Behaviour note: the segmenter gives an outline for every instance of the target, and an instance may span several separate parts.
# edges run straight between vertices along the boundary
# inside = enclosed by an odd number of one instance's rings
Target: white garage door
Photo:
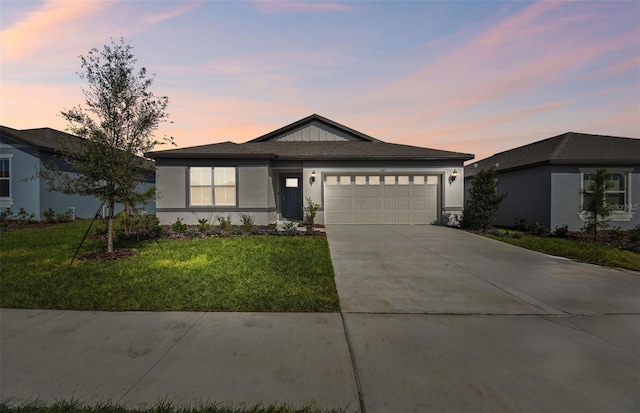
[[[324,202],[325,224],[428,224],[436,222],[438,217],[438,187],[439,177],[435,175],[401,175],[397,174],[380,176],[362,175],[326,175],[324,185]]]

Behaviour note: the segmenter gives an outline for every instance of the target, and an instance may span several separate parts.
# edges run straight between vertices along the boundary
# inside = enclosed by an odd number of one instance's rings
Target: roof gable
[[[465,168],[467,175],[474,175],[476,170],[488,169],[494,167],[498,172],[516,169],[521,169],[549,164],[637,164],[640,157],[640,139],[568,132],[563,134],[502,152],[474,163],[475,168]]]
[[[316,141],[349,141],[372,142],[379,142],[377,139],[347,127],[316,114],[314,114],[288,125],[249,141],[248,143],[255,142],[280,141],[286,142],[297,141],[313,142]]]

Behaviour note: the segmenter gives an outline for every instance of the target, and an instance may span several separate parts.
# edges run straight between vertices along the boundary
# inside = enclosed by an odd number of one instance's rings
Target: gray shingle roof
[[[256,158],[290,160],[443,160],[460,160],[464,161],[474,159],[471,154],[398,144],[386,143],[322,117],[315,114],[242,144],[227,142],[184,148],[151,152],[146,155],[152,158],[207,158],[211,159],[230,158]],[[320,122],[342,131],[358,139],[353,141],[277,141],[273,139],[311,122]]]
[[[495,171],[500,172],[531,167],[548,164],[576,164],[629,165],[640,164],[640,139],[587,134],[571,132],[563,134],[499,153],[474,163],[477,167],[465,166],[465,176],[472,176],[479,170],[488,169],[498,164]]]
[[[420,160],[436,160],[440,159],[455,160],[467,160],[472,159],[474,155],[426,148],[380,142],[255,142],[251,141],[243,144],[237,144],[229,142],[154,152],[147,154],[151,158],[255,158],[290,160],[352,160],[356,159],[365,160],[403,159]]]
[[[49,128],[40,128],[34,129],[18,130],[4,126],[0,126],[0,132],[5,136],[47,152],[62,152],[64,147],[77,144],[81,142],[81,138],[64,132]]]

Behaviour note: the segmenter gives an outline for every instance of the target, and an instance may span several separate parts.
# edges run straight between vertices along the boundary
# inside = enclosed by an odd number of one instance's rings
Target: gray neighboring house
[[[553,229],[557,226],[567,225],[570,230],[578,230],[584,227],[589,216],[582,210],[583,201],[583,189],[590,187],[590,180],[597,169],[606,167],[615,186],[607,192],[607,200],[611,206],[612,213],[609,218],[609,225],[628,229],[640,224],[640,139],[587,134],[570,132],[499,153],[465,167],[465,186],[468,190],[470,178],[480,170],[496,168],[498,193],[509,193],[501,204],[496,221],[497,225],[513,226],[518,218],[541,223]]]
[[[9,208],[16,214],[21,207],[25,209],[27,213],[34,213],[36,221],[44,219],[42,213],[50,208],[57,213],[71,212],[76,218],[93,218],[102,201],[97,198],[77,195],[68,195],[58,192],[48,190],[47,181],[37,176],[38,172],[52,162],[56,163],[61,170],[72,173],[69,165],[60,158],[62,143],[76,141],[82,138],[49,128],[43,128],[23,130],[17,130],[4,126],[0,126],[0,211]],[[140,183],[140,189],[144,191],[155,184],[155,176],[150,176],[148,180]],[[150,201],[139,210],[148,213],[155,213],[155,201]],[[120,210],[122,206],[117,206],[116,213]]]
[[[161,223],[168,224],[179,218],[191,225],[204,218],[214,223],[218,217],[231,217],[233,223],[239,223],[242,214],[252,215],[257,224],[263,225],[285,220],[299,220],[303,218],[303,209],[307,197],[320,206],[315,222],[323,224],[419,224],[446,223],[461,212],[463,204],[463,164],[474,155],[384,142],[315,114],[242,144],[227,142],[186,148],[149,152],[147,156],[156,160],[158,196],[156,213]]]

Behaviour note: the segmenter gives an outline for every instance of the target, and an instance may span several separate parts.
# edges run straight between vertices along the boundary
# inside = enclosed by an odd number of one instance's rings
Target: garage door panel
[[[371,178],[358,180],[357,175],[350,176],[342,175],[337,177],[328,176],[325,183],[325,223],[360,224],[424,224],[433,223],[437,220],[438,190],[437,184],[439,180],[437,176],[427,176],[423,180],[418,175],[414,185],[414,178],[406,175],[382,175],[379,180]]]
[[[364,211],[368,210],[368,201],[365,197],[365,199],[358,199],[354,200],[354,210],[359,211]]]
[[[402,199],[397,199],[396,202],[396,209],[398,210],[407,211],[411,208],[409,208],[409,204],[410,202],[408,198],[404,198]]]

